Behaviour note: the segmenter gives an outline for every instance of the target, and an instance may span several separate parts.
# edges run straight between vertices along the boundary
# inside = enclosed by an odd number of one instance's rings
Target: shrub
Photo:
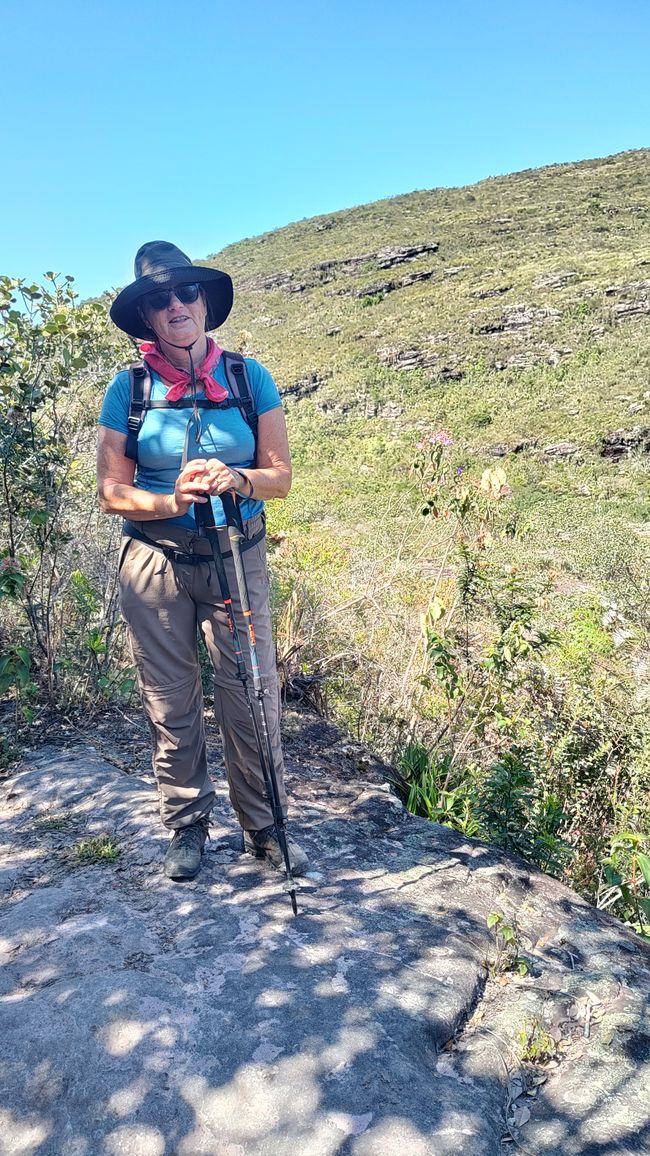
[[[0,637],[0,685],[2,692],[13,691],[17,711],[29,720],[33,695],[43,690],[51,707],[128,694],[132,679],[109,673],[109,651],[119,633],[115,586],[105,569],[95,576],[88,570],[93,551],[88,548],[88,495],[94,488],[93,458],[95,398],[99,381],[109,376],[115,353],[107,332],[104,306],[97,302],[78,305],[72,278],[48,273],[43,287],[0,276],[0,458],[1,462],[0,517],[7,533],[0,549],[0,601],[3,605],[3,627]]]

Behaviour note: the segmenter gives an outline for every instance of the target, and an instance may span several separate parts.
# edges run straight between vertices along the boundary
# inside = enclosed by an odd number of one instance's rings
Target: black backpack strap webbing
[[[258,419],[245,362],[241,355],[223,350],[222,354],[227,382],[233,397],[222,402],[215,402],[205,399],[201,399],[195,403],[190,399],[184,398],[177,402],[170,402],[165,400],[151,401],[151,374],[146,364],[136,364],[129,367],[130,393],[127,440],[125,450],[125,457],[137,462],[137,446],[139,433],[148,409],[163,408],[190,408],[195,404],[200,408],[227,408],[237,406],[251,429],[257,446],[257,435]]]
[[[223,350],[222,355],[226,379],[234,398],[238,399],[243,416],[253,433],[257,448],[257,437],[258,417],[251,389],[245,362],[241,355]]]
[[[137,448],[138,436],[148,408],[150,407],[151,375],[149,370],[145,364],[136,364],[129,367],[130,395],[129,412],[127,422],[127,440],[125,450],[125,456],[137,463]]]
[[[241,402],[237,399],[231,398],[230,397],[222,401],[215,401],[205,398],[199,398],[195,400],[189,397],[185,397],[173,402],[165,399],[153,400],[149,400],[146,406],[147,412],[151,410],[164,409],[180,410],[197,408],[210,410],[213,409],[223,410],[231,408],[242,408]]]

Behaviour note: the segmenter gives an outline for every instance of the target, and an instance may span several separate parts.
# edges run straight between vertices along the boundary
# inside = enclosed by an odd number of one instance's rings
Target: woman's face
[[[168,306],[161,310],[154,310],[148,305],[146,295],[143,299],[142,312],[147,324],[154,332],[160,343],[175,346],[190,346],[205,332],[206,304],[201,291],[196,301],[188,304],[183,304],[172,290]]]

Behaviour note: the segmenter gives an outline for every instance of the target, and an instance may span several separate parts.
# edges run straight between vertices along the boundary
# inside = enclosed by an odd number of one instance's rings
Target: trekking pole
[[[220,496],[226,519],[241,607],[246,622],[248,643],[253,679],[253,685],[259,708],[261,723],[261,736],[255,713],[251,710],[260,753],[262,767],[278,839],[284,860],[286,873],[286,887],[291,897],[293,912],[297,914],[295,886],[291,868],[284,816],[282,808],[265,705],[266,691],[261,677],[250,598],[241,549],[244,533],[241,513],[236,497],[228,490]],[[265,751],[262,750],[262,738]]]
[[[222,598],[226,611],[235,655],[237,678],[241,681],[253,727],[259,761],[285,866],[286,878],[284,885],[290,896],[293,913],[297,915],[296,885],[292,873],[283,815],[264,701],[265,692],[261,678],[247,582],[241,555],[241,542],[244,536],[241,514],[230,492],[220,495],[226,518],[242,612],[246,621],[254,689],[258,703],[262,725],[261,729],[251,698],[247,671],[232,603],[228,580],[221,551],[211,498],[205,503],[194,503],[195,515],[198,526],[204,529],[211,547]]]

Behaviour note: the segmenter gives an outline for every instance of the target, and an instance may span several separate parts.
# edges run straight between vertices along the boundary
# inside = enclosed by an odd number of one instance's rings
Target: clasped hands
[[[245,482],[244,476],[238,471],[231,468],[217,458],[201,459],[190,460],[183,469],[176,480],[173,498],[178,514],[185,513],[194,502],[206,503],[211,495],[218,495],[230,490],[240,493]]]

